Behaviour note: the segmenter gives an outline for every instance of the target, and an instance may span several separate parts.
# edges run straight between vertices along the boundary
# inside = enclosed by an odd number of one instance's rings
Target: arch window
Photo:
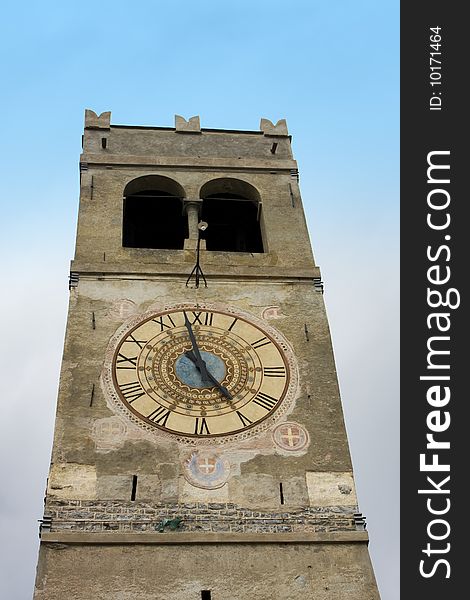
[[[260,214],[261,204],[259,194],[255,188],[249,184],[240,180],[225,178],[207,182],[201,190],[202,206],[201,219],[207,222],[209,226],[205,232],[206,246],[207,250],[260,253],[264,252],[260,223]]]
[[[141,177],[130,182],[126,187],[124,191],[123,220],[122,243],[124,247],[137,248],[164,249],[183,249],[184,241],[188,236],[188,228],[187,217],[183,215],[182,202],[184,195],[184,189],[174,181],[168,178],[157,175]]]

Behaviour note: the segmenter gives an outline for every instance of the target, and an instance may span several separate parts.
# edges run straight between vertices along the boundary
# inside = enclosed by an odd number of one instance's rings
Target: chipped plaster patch
[[[306,478],[309,500],[311,506],[348,506],[357,505],[357,500],[352,472],[306,472]]]
[[[92,500],[96,498],[96,491],[97,475],[95,466],[72,463],[57,463],[52,465],[49,478],[48,490],[48,494],[57,498],[65,499],[88,500]]]

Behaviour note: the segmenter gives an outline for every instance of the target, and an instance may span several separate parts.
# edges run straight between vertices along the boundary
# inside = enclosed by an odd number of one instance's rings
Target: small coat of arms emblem
[[[200,450],[192,452],[188,458],[183,463],[183,472],[187,481],[194,486],[206,489],[214,489],[222,487],[226,482],[230,473],[230,464],[228,460],[213,452]]]
[[[273,437],[274,441],[279,448],[291,452],[299,452],[305,449],[309,443],[309,438],[308,433],[305,428],[298,424],[293,422],[286,422],[278,425],[273,432]]]

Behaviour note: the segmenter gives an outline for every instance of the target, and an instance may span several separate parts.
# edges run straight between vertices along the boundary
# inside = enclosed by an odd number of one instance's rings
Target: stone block
[[[316,472],[308,471],[306,474],[306,480],[310,505],[319,507],[344,506],[357,506],[357,501],[352,472]]]

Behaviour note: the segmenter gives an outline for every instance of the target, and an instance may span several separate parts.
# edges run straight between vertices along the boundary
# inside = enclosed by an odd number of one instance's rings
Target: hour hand
[[[224,396],[230,400],[232,399],[232,396],[228,389],[224,386],[208,371],[207,366],[204,360],[200,356],[199,358],[191,351],[186,351],[185,354],[196,366],[200,372],[203,379],[208,380],[216,387],[217,387]]]

